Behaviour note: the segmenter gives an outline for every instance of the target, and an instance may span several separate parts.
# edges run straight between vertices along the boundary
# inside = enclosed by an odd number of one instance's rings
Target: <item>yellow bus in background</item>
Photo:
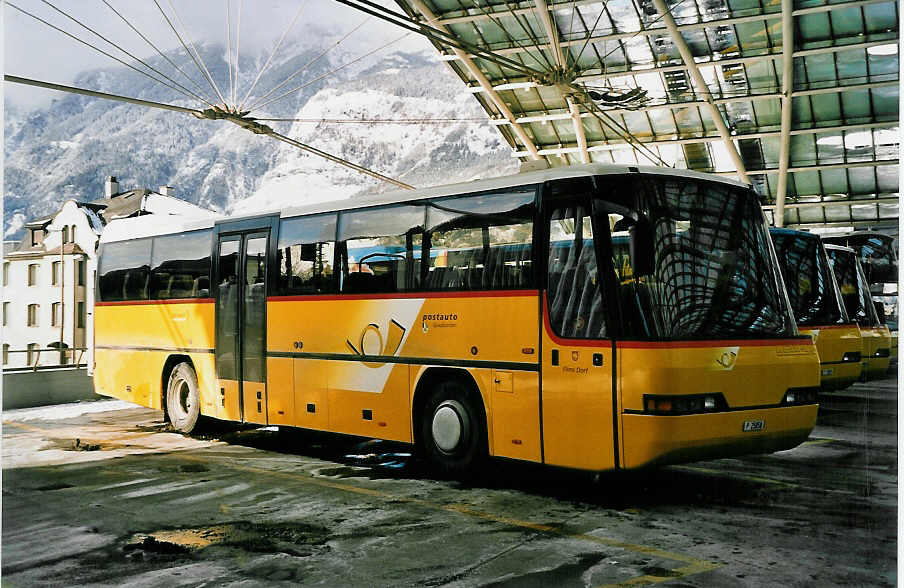
[[[875,379],[884,377],[889,368],[891,337],[888,327],[880,322],[873,303],[866,278],[854,251],[848,247],[829,244],[825,246],[833,265],[833,269],[848,316],[858,323],[862,335],[863,373],[866,379]]]
[[[821,388],[829,390],[846,388],[861,378],[862,340],[858,324],[848,317],[827,253],[819,237],[815,234],[789,229],[772,227],[770,232],[782,271],[792,310],[800,332],[814,338],[820,359],[821,371]]]
[[[806,440],[816,421],[820,363],[812,340],[797,331],[756,194],[741,184],[696,172],[593,164],[331,203],[215,222],[163,227],[141,218],[112,222],[103,234],[99,255],[95,383],[98,392],[164,411],[175,429],[190,433],[200,417],[310,429],[410,443],[445,472],[465,471],[487,455],[594,471],[610,470],[788,449]]]

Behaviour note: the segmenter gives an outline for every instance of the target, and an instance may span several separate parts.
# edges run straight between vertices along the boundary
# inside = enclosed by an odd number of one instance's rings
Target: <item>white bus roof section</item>
[[[725,177],[682,169],[648,166],[627,166],[597,163],[582,165],[552,168],[500,177],[412,190],[405,190],[373,195],[365,195],[344,200],[322,202],[314,204],[232,217],[223,217],[207,219],[183,219],[173,215],[147,215],[113,221],[107,225],[101,239],[102,243],[174,233],[211,227],[215,224],[270,214],[290,217],[346,210],[440,197],[490,191],[523,186],[537,185],[549,181],[581,177],[640,174],[678,177],[717,182],[747,190],[749,186]]]

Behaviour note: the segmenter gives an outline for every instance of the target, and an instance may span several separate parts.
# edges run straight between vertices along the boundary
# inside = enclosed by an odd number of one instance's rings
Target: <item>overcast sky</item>
[[[335,30],[338,35],[343,34],[365,19],[366,15],[332,0],[156,0],[181,31],[180,22],[173,17],[171,2],[193,41],[227,44],[226,3],[230,1],[233,31],[241,13],[240,46],[241,50],[263,50],[269,54],[301,7],[302,12],[286,40],[302,37],[315,26]],[[12,75],[71,85],[76,73],[92,68],[124,66],[21,12],[6,2],[4,14],[4,71]],[[155,51],[137,35],[101,0],[49,0],[47,1],[140,58],[156,55]],[[161,50],[180,48],[180,43],[162,16],[154,0],[106,0]],[[88,41],[127,62],[131,60],[52,8],[41,0],[11,0],[13,4],[84,40]],[[58,92],[29,88],[14,84],[4,84],[6,102],[22,109],[43,107],[62,95]],[[364,52],[400,35],[405,31],[372,18],[349,42]],[[428,46],[425,40],[416,35],[411,35],[391,48],[409,50]],[[398,12],[397,6],[384,0],[383,4]]]

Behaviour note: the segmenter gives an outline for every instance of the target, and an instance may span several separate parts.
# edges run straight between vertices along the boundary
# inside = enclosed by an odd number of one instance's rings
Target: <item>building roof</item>
[[[659,159],[678,167],[734,175],[742,168],[767,205],[767,216],[771,216],[780,189],[779,174],[787,164],[785,224],[798,226],[895,225],[898,216],[899,84],[899,4],[893,0],[793,0],[783,13],[785,3],[750,0],[610,0],[601,3],[570,0],[488,0],[474,4],[452,0],[396,0],[412,19],[442,31],[465,49],[455,50],[441,40],[433,43],[522,160],[541,157],[555,167],[585,161],[633,164]],[[789,80],[791,100],[782,100],[785,80]],[[783,112],[791,117],[783,130]]]

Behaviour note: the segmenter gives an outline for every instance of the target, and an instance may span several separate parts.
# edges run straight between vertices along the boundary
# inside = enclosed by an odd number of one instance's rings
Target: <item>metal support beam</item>
[[[729,130],[718,107],[714,102],[703,77],[683,36],[679,31],[676,23],[668,8],[663,0],[653,0],[653,4],[662,16],[663,22],[677,48],[698,91],[704,94],[704,100],[708,106],[714,123],[736,168],[739,180],[746,183],[750,183],[744,164],[731,137]]]
[[[575,78],[574,83],[581,83],[620,78],[641,74],[656,73],[664,73],[680,71],[689,71],[688,65],[649,66],[652,64],[636,64],[644,67],[632,70],[601,73],[585,73]],[[897,44],[899,39],[896,37],[884,40],[845,44],[796,51],[792,54],[795,58],[854,50],[862,50],[877,46],[892,44]],[[760,55],[719,59],[701,62],[695,62],[696,68],[720,67],[726,65],[747,65],[764,61],[772,61],[782,58],[782,53],[777,51]],[[536,86],[536,82],[525,77],[491,80],[491,85],[504,84],[522,86],[525,82]]]
[[[794,34],[793,0],[781,0],[782,10],[782,40],[783,58],[782,81],[781,118],[780,149],[779,154],[779,171],[777,181],[775,220],[775,226],[784,227],[784,215],[788,178],[788,168],[790,164],[790,152],[792,109],[793,64]]]
[[[788,173],[814,171],[823,171],[833,169],[848,169],[866,167],[875,167],[891,165],[899,165],[899,158],[879,160],[832,164],[821,164],[805,166],[788,167]],[[768,169],[748,170],[748,175],[767,175],[776,174],[779,172],[778,168],[766,168]],[[734,175],[734,172],[716,172],[716,175],[729,176]]]
[[[557,66],[560,70],[564,71],[567,67],[556,27],[545,0],[535,0],[537,11],[537,15],[543,24],[549,43],[550,51],[554,58]]]
[[[589,154],[587,141],[582,122],[580,109],[573,96],[567,95],[565,98],[568,105],[575,132],[583,163],[590,163],[591,159]]]
[[[856,84],[823,88],[793,91],[792,97],[799,97],[885,87],[896,87],[900,84],[897,79],[887,81]],[[705,102],[697,100],[692,101],[667,103],[644,106],[641,110],[629,109],[604,109],[607,114],[614,115],[638,112],[643,112],[703,106]],[[521,124],[560,120],[571,118],[570,112],[561,111],[555,112],[542,111],[526,112],[515,121]],[[752,94],[713,99],[716,104],[724,104],[742,102],[749,102],[781,99],[782,93],[764,93],[762,94]],[[506,119],[491,119],[489,124],[501,125],[509,124]],[[581,116],[586,118],[593,116],[585,111]],[[737,136],[737,138],[748,138],[745,136]]]
[[[899,203],[899,197],[880,197],[873,199],[852,199],[830,201],[804,202],[789,203],[784,206],[785,210],[796,209],[822,208],[836,206],[868,205],[895,204]],[[778,205],[763,205],[762,208],[768,211],[774,211]]]
[[[847,131],[895,127],[900,123],[896,120],[889,120],[880,122],[819,127],[790,130],[791,136],[825,133],[838,133]],[[638,139],[639,143],[649,146],[660,146],[719,142],[723,139],[719,136],[704,136],[683,138],[645,141]],[[587,147],[589,152],[609,151],[623,147],[633,146],[626,142],[619,142],[605,141]],[[540,155],[561,155],[580,151],[580,146],[569,146],[539,149]],[[762,131],[764,132],[746,133],[733,136],[735,140],[771,137],[781,137],[781,131]],[[570,118],[570,114],[557,115],[559,121]],[[515,152],[511,155],[516,157],[525,156],[526,152]],[[580,116],[586,116],[585,112]]]
[[[488,21],[515,14],[520,16],[532,12],[531,2],[507,2],[503,4],[489,5],[477,12],[452,16],[453,13],[459,13],[463,10],[451,11],[437,19],[436,24],[443,25],[451,25],[472,22]],[[680,25],[679,30],[690,31],[722,25],[730,25],[766,20],[776,20],[783,17],[779,11],[763,12],[762,13]],[[842,2],[798,9],[794,11],[794,16],[869,5],[888,2],[890,0],[855,0],[851,2]],[[591,43],[616,39],[623,39],[640,35],[648,36],[660,34],[663,30],[653,28],[627,33],[619,33],[590,38]],[[548,10],[575,9],[580,6],[599,4],[601,0],[582,0],[571,2],[566,0],[565,2],[548,2]],[[583,44],[584,38],[566,41],[566,45]]]
[[[515,115],[497,92],[493,90],[492,85],[488,79],[465,52],[457,48],[452,48],[452,50],[471,75],[489,95],[496,107],[503,116],[512,123],[512,129],[518,138],[526,148],[531,159],[536,160],[542,159],[534,143],[521,125],[517,123]],[[431,23],[435,23],[436,17],[427,5],[421,0],[412,0],[412,6]],[[438,26],[441,30],[448,32],[444,27]]]

